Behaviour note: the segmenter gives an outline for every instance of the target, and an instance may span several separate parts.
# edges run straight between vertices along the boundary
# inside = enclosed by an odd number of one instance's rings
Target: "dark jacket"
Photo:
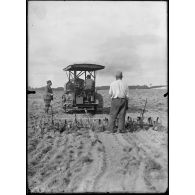
[[[48,99],[50,97],[51,100],[53,100],[53,91],[51,87],[50,86],[46,86],[45,88],[45,92],[44,99]]]

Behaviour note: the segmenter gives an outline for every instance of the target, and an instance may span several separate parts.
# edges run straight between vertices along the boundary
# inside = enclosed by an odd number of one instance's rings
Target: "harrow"
[[[92,117],[92,115],[85,110],[85,114],[81,116],[83,117],[82,118],[78,118],[77,114],[74,114],[72,118],[65,118],[55,119],[54,121],[52,106],[51,108],[51,125],[49,129],[53,128],[55,130],[53,131],[58,131],[61,133],[65,131],[70,132],[72,132],[83,129],[90,129],[93,131],[101,132],[105,131],[109,131],[109,118],[105,117],[106,118],[96,118]],[[129,116],[126,119],[125,124],[125,128],[124,132],[132,132],[140,130],[147,130],[150,128],[157,131],[163,127],[159,121],[159,117],[157,117],[155,121],[152,117],[147,117],[149,118],[145,119],[144,115],[147,110],[146,109],[147,100],[146,98],[144,108],[141,110],[140,115],[136,119]],[[118,126],[118,117],[115,122],[115,128],[119,127]]]

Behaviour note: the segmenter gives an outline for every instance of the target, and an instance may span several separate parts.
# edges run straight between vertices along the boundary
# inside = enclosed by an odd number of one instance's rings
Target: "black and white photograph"
[[[109,193],[162,193],[169,192],[169,122],[168,118],[169,112],[168,96],[169,88],[169,66],[168,51],[169,47],[168,20],[168,1],[27,1],[27,86],[28,90],[27,101],[27,128],[26,132],[27,174],[26,175],[28,193],[75,193],[96,192]]]

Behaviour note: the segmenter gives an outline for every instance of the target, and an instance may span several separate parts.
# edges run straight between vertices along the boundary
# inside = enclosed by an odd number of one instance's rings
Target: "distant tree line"
[[[29,87],[28,86],[28,90],[32,91],[35,90],[35,91],[38,90],[45,90],[45,86],[37,88]],[[62,87],[59,87],[55,88],[51,88],[56,91],[61,91],[65,89]]]
[[[130,90],[131,89],[147,89],[151,88],[146,85],[136,85],[134,86],[128,86]]]
[[[144,85],[134,85],[132,86],[128,86],[129,89],[150,89],[155,88],[166,87],[166,85],[159,85],[148,87],[150,86]],[[95,88],[98,90],[108,90],[109,88],[109,86],[100,86]]]
[[[146,85],[134,85],[132,86],[128,86],[130,90],[131,89],[150,89],[155,88],[166,87],[166,85],[158,85],[149,87]],[[35,90],[35,91],[38,90],[45,90],[45,86],[43,87],[36,88],[28,87],[28,90],[32,91]],[[97,86],[96,89],[99,90],[109,90],[109,86]],[[55,88],[51,88],[56,91],[61,91],[65,89],[62,87],[59,87]]]

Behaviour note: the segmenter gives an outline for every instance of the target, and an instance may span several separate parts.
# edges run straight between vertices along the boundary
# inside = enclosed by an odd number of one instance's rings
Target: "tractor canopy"
[[[105,68],[105,66],[94,64],[88,64],[82,63],[84,64],[74,64],[70,65],[63,69],[65,71],[93,71],[100,70]]]

